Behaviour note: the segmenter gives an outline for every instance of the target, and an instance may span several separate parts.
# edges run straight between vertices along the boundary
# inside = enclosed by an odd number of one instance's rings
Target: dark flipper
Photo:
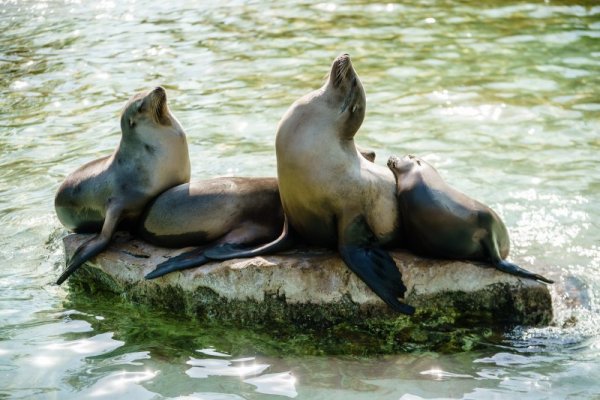
[[[120,220],[122,208],[115,204],[114,206],[109,208],[100,234],[87,241],[78,247],[67,264],[65,271],[61,274],[56,283],[59,285],[61,284],[84,263],[101,252],[107,247]]]
[[[414,314],[415,309],[411,306],[401,302],[397,299],[404,296],[406,288],[402,281],[402,276],[391,256],[384,250],[378,247],[375,238],[363,217],[357,217],[350,225],[346,226],[340,237],[339,252],[346,265],[378,295],[383,301],[396,311],[408,315]]]
[[[381,249],[347,246],[340,246],[339,251],[344,261],[351,270],[362,280],[387,304],[396,311],[405,314],[410,315],[414,314],[415,310],[412,306],[400,302],[397,297],[402,297],[406,289],[400,280],[395,281],[389,277],[399,274],[397,268],[393,260],[385,251]]]
[[[109,242],[109,238],[107,239],[103,238],[102,235],[98,235],[84,243],[79,247],[78,247],[69,261],[64,272],[60,276],[57,281],[56,284],[60,285],[74,272],[88,260],[94,257],[106,248]]]
[[[555,282],[541,275],[533,273],[516,265],[505,260],[501,260],[495,263],[494,262],[494,267],[499,270],[510,274],[539,281],[550,284]]]
[[[152,271],[145,276],[145,279],[154,279],[174,271],[179,271],[196,267],[203,265],[210,261],[204,254],[205,248],[198,248],[187,252],[183,253],[157,265],[156,269]]]
[[[495,236],[495,231],[491,229],[491,235],[482,241],[482,245],[487,252],[494,267],[499,270],[513,275],[531,279],[540,281],[545,283],[552,284],[555,282],[537,274],[533,273],[501,258],[497,243],[497,239]]]
[[[284,221],[283,231],[279,237],[272,242],[256,247],[249,247],[237,244],[229,244],[227,243],[207,250],[204,254],[207,258],[214,260],[227,260],[237,258],[248,258],[261,255],[274,253],[286,250],[292,247],[295,242],[293,235],[288,226],[287,217]]]

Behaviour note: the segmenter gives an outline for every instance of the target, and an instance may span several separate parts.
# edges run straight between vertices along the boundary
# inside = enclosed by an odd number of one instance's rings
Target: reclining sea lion
[[[507,230],[501,219],[492,209],[460,192],[447,184],[434,167],[421,158],[409,155],[401,159],[395,156],[389,157],[388,166],[396,178],[398,213],[403,241],[406,248],[418,254],[431,257],[488,261],[497,269],[518,276],[550,283],[554,282],[538,274],[534,274],[504,259],[508,256],[510,243]]]
[[[203,254],[218,245],[222,251],[226,248],[234,249],[269,242],[277,238],[284,226],[284,217],[276,178],[260,178],[224,177],[186,183],[172,188],[159,195],[147,208],[140,220],[140,236],[149,243],[165,247],[201,246],[196,249],[181,254],[158,265],[155,270],[146,275],[146,279],[153,279],[174,271],[178,271],[200,266],[211,260]],[[375,161],[375,151],[360,149],[361,155],[371,162]]]

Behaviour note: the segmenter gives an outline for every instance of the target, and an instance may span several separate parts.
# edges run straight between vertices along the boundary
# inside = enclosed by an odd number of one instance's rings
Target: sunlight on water
[[[381,399],[598,398],[600,394],[600,130],[600,6],[593,1],[483,2],[472,1],[379,3],[334,1],[289,3],[101,1],[92,3],[69,1],[0,1],[0,284],[0,398],[195,399],[220,400],[291,398],[308,399]],[[172,110],[187,131],[194,179],[224,175],[267,176],[275,174],[274,136],[277,122],[294,99],[320,86],[334,56],[349,51],[367,93],[367,115],[356,139],[360,145],[374,149],[382,166],[390,155],[416,154],[433,163],[449,183],[492,207],[503,217],[511,236],[511,260],[557,281],[550,289],[554,307],[554,324],[543,328],[516,327],[498,340],[475,339],[477,349],[454,354],[418,352],[378,357],[297,356],[286,353],[295,343],[268,342],[256,332],[204,326],[121,303],[121,299],[70,299],[68,289],[51,285],[64,265],[61,238],[66,234],[53,212],[53,196],[62,179],[79,165],[113,151],[119,138],[119,112],[132,93],[163,84]],[[321,354],[323,349],[312,348],[307,354]]]
[[[199,352],[209,356],[224,357],[231,357],[228,354],[216,351],[214,348],[209,348],[205,349],[201,349],[196,351]]]
[[[180,400],[196,400],[200,399],[205,400],[244,400],[244,398],[240,396],[233,394],[211,393],[194,393],[188,396],[180,396],[173,399]]]
[[[194,366],[185,372],[192,378],[206,378],[212,375],[217,376],[237,376],[241,377],[246,376],[256,375],[261,373],[270,366],[267,364],[256,364],[253,358],[248,359],[227,361],[223,360],[205,359],[198,359],[190,358],[187,364]]]
[[[126,396],[129,398],[152,398],[153,394],[139,385],[141,383],[152,379],[158,374],[152,371],[134,372],[125,372],[125,371],[112,374],[99,380],[86,394],[91,398],[115,398],[115,396],[123,398]]]
[[[259,393],[277,395],[294,398],[298,395],[295,388],[296,379],[289,371],[284,373],[268,374],[253,378],[245,379],[244,382],[256,386],[256,391]]]
[[[420,372],[421,375],[427,375],[432,377],[437,380],[449,379],[460,378],[473,378],[473,376],[465,374],[458,374],[442,370],[438,368],[434,368],[429,370]]]

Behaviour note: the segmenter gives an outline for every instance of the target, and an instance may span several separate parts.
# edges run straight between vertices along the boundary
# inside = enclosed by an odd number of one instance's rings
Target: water
[[[315,399],[521,398],[598,398],[600,394],[600,127],[600,7],[593,2],[409,1],[400,4],[360,2],[300,3],[151,1],[86,2],[0,1],[0,398],[88,398]],[[552,292],[556,313],[553,327],[516,330],[473,350],[452,354],[421,352],[374,357],[327,356],[321,348],[298,350],[294,343],[270,340],[257,332],[199,325],[111,298],[74,298],[65,287],[51,285],[64,265],[60,239],[66,234],[53,213],[53,194],[64,177],[82,163],[111,152],[119,141],[118,114],[130,95],[160,84],[166,87],[172,109],[187,130],[194,178],[228,175],[275,175],[274,136],[277,121],[295,99],[321,85],[333,57],[349,51],[367,92],[367,115],[356,141],[375,150],[382,165],[390,154],[417,154],[434,163],[449,182],[498,210],[510,228],[513,261],[556,280]]]

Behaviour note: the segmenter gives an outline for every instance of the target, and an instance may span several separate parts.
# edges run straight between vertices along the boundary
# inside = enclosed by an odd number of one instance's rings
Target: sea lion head
[[[324,97],[328,105],[334,109],[338,131],[341,137],[346,138],[352,138],[360,127],[364,119],[366,106],[366,96],[361,82],[353,67],[349,54],[342,54],[335,59],[332,64],[328,80],[322,88]]]
[[[164,88],[159,86],[149,91],[139,93],[133,96],[127,103],[121,116],[121,127],[123,134],[130,135],[136,134],[142,136],[146,136],[151,135],[158,131],[174,133],[178,135],[184,135],[184,132],[180,124],[170,111],[167,102],[167,96]]]
[[[334,60],[327,80],[322,87],[302,97],[294,102],[282,117],[277,128],[276,149],[283,149],[293,148],[296,153],[300,149],[302,142],[307,143],[305,139],[298,139],[308,136],[324,140],[352,139],[360,127],[364,119],[366,103],[364,89],[358,76],[354,70],[348,54],[342,54]]]
[[[405,175],[410,172],[416,167],[420,167],[423,161],[417,157],[413,155],[407,155],[401,158],[393,155],[388,158],[387,165],[394,175],[397,182],[400,176]]]

